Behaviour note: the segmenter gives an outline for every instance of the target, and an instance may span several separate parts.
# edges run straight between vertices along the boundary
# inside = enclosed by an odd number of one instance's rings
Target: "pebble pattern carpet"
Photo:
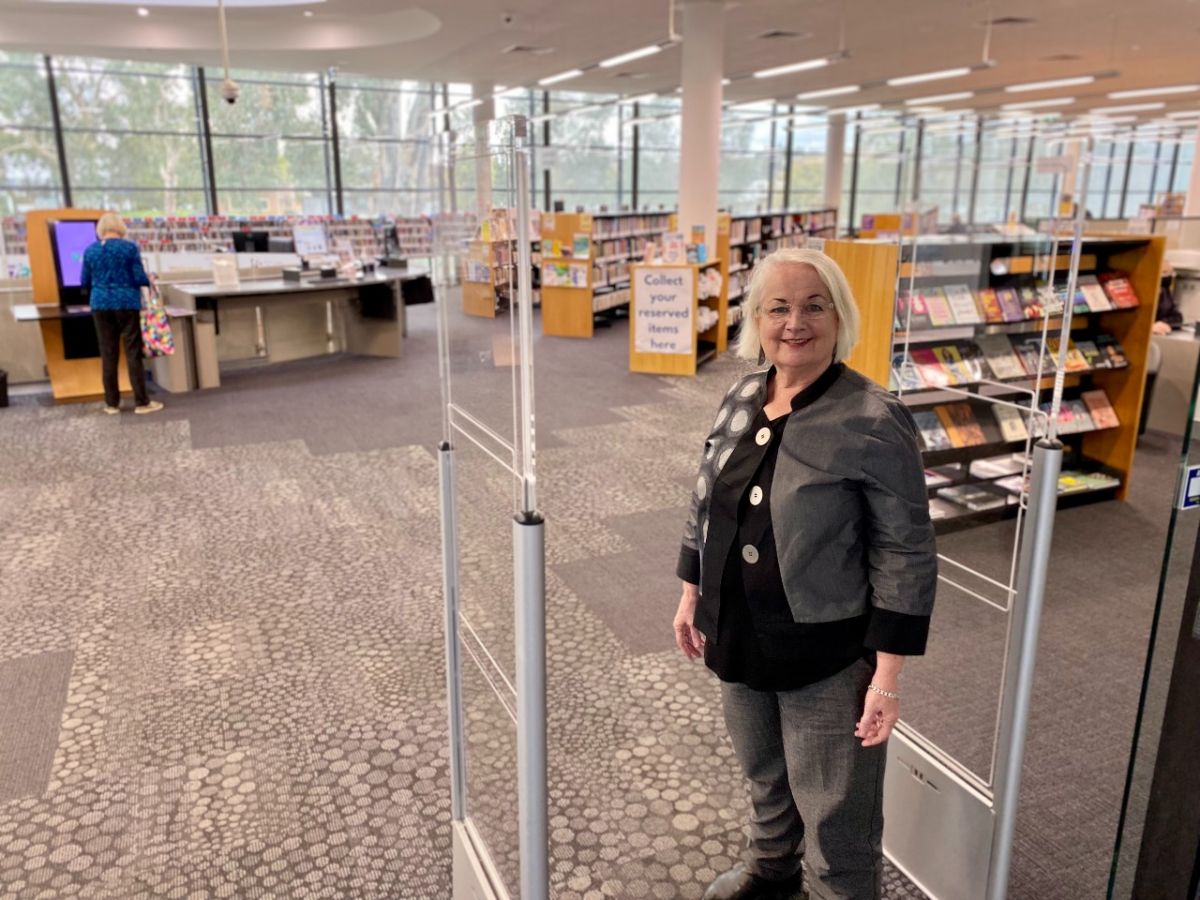
[[[24,397],[0,415],[0,674],[46,671],[38,698],[54,713],[31,719],[33,735],[0,761],[0,898],[447,898],[450,894],[449,788],[436,457],[437,423],[432,318],[415,316],[402,361],[330,360],[232,376],[221,391],[174,397],[158,417],[103,416],[97,405],[51,406],[45,397]],[[739,857],[748,804],[721,721],[715,679],[672,649],[669,623],[678,595],[673,559],[703,437],[720,397],[741,369],[732,359],[716,360],[696,380],[647,378],[623,372],[625,331],[599,335],[614,390],[583,390],[573,368],[587,346],[539,341],[539,505],[547,514],[547,644],[553,897],[692,898]],[[467,444],[459,450],[464,611],[475,653],[492,652],[496,666],[464,662],[471,810],[510,885],[516,885],[514,735],[507,708],[481,673],[513,675],[510,483],[481,452]],[[884,896],[914,899],[922,894],[889,866]],[[1031,842],[1018,847],[1018,866],[1028,866]]]

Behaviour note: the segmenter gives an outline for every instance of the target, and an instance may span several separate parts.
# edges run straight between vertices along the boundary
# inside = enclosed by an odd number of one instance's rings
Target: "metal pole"
[[[467,788],[466,775],[466,753],[462,693],[462,675],[459,639],[458,554],[455,503],[455,474],[454,451],[449,443],[443,441],[439,446],[439,479],[441,503],[441,529],[445,615],[445,628],[448,708],[450,743],[451,808],[453,821],[465,821]]]
[[[212,133],[210,116],[207,98],[207,84],[205,70],[202,66],[193,69],[193,83],[197,106],[200,131],[201,135],[200,146],[203,163],[203,172],[208,214],[214,216],[219,215],[219,205],[212,142]]]
[[[331,68],[329,72],[328,90],[329,106],[329,119],[332,148],[334,183],[336,214],[344,217],[344,198],[341,165],[341,158],[336,89],[336,79],[335,70]]]
[[[549,900],[547,755],[546,745],[544,523],[538,514],[523,514],[514,519],[516,638],[518,732],[517,736],[520,879],[520,897],[524,900]]]
[[[73,207],[73,198],[69,173],[69,168],[62,127],[55,76],[50,55],[43,55],[43,63],[46,76],[58,161],[64,207]]]
[[[987,896],[988,900],[1006,900],[1010,872],[1024,749],[1027,732],[1037,646],[1057,499],[1057,484],[1062,462],[1062,444],[1056,440],[1041,439],[1034,448],[1028,513],[1024,523],[1016,594],[1013,599],[998,734],[999,751],[994,790],[995,822]]]
[[[517,313],[520,393],[518,410],[520,421],[517,430],[518,451],[517,468],[522,487],[521,512],[532,514],[537,510],[536,481],[533,467],[534,443],[534,407],[532,353],[533,346],[532,265],[530,226],[530,159],[525,147],[528,139],[528,120],[517,116],[513,123],[514,141],[511,164],[516,176],[517,256]]]

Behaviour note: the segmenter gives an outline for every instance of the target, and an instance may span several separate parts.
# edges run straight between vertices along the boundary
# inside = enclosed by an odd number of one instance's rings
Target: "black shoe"
[[[792,876],[781,881],[769,880],[751,873],[744,863],[740,863],[714,880],[703,896],[703,900],[807,900],[808,894],[802,888],[803,880],[800,870]]]

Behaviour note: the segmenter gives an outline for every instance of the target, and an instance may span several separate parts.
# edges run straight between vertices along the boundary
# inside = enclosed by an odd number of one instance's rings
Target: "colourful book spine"
[[[977,298],[985,319],[987,323],[1001,323],[1005,321],[1003,311],[996,294],[996,290],[984,288],[977,292]]]
[[[996,290],[995,295],[1001,310],[1003,321],[1008,323],[1024,321],[1025,314],[1016,290],[1006,288]]]
[[[973,294],[966,284],[961,285],[949,285],[944,289],[946,297],[957,324],[964,325],[980,324],[983,320]]]
[[[951,326],[956,323],[945,293],[939,288],[922,292],[932,327],[942,327]]]

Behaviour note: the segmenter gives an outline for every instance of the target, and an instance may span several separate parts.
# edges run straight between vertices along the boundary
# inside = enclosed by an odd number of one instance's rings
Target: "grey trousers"
[[[882,799],[886,744],[865,749],[852,732],[861,714],[866,687],[873,673],[869,663],[861,661],[820,682],[791,692],[759,692],[740,684],[722,683],[724,717],[736,754],[749,781],[752,806],[748,863],[752,872],[768,879],[784,879],[799,870],[802,855],[806,863],[809,890],[814,900],[878,900],[882,887]]]

